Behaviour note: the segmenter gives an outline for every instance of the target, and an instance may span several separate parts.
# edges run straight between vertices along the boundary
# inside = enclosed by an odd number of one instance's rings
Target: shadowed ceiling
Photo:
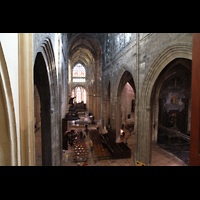
[[[69,51],[69,58],[72,66],[73,66],[78,63],[80,63],[86,66],[89,66],[90,63],[94,62],[95,58],[96,60],[97,51],[99,51],[102,39],[102,34],[94,33],[68,33]]]

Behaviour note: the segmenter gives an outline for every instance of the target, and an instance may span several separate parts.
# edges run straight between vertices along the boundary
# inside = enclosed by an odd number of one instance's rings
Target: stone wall
[[[49,86],[50,90],[50,113],[51,147],[51,165],[61,165],[62,161],[62,119],[67,110],[68,92],[68,71],[67,48],[67,40],[62,38],[67,36],[61,34],[53,33],[33,33],[33,52],[34,64],[37,57],[38,53],[42,53],[43,58],[45,62],[48,79]],[[45,105],[44,101],[41,105]],[[39,66],[37,69],[39,70]]]
[[[150,140],[151,142],[150,133],[150,110],[151,112],[150,102],[152,90],[156,80],[161,72],[167,64],[176,58],[183,58],[192,59],[192,33],[135,33],[132,40],[128,46],[127,46],[118,53],[113,48],[111,55],[111,61],[107,63],[105,58],[102,67],[103,90],[105,95],[102,98],[102,103],[105,104],[108,84],[110,81],[111,87],[111,128],[116,129],[117,114],[116,110],[118,103],[117,94],[120,80],[124,72],[127,71],[131,73],[136,87],[136,133],[136,147],[135,158],[140,161],[148,165],[150,161]],[[107,124],[106,111],[102,109],[102,117]],[[106,56],[106,47],[104,47],[103,56]],[[112,34],[112,41],[116,34]],[[104,109],[106,105],[101,105]]]

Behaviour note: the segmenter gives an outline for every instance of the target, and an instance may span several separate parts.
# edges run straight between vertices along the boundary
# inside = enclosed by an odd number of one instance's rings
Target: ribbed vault
[[[94,114],[96,119],[100,119],[101,111],[101,84],[99,80],[100,77],[101,79],[101,51],[102,43],[101,34],[95,33],[70,33],[69,35],[68,33],[68,38],[69,63],[70,69],[69,73],[72,78],[70,84],[70,89],[74,88],[80,85],[86,89],[87,97],[87,107],[89,111],[90,112]],[[83,65],[84,66],[86,71],[86,76],[83,78],[86,80],[82,81],[80,77],[80,79],[73,79],[73,68],[79,63]]]

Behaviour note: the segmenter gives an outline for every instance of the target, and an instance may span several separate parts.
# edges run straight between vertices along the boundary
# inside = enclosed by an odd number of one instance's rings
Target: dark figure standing
[[[81,130],[80,135],[80,139],[82,139],[83,133]]]
[[[125,132],[123,130],[123,138],[125,138]]]

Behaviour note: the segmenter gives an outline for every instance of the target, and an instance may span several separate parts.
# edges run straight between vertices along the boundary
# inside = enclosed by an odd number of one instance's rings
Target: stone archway
[[[150,112],[152,108],[151,107],[151,99],[153,87],[159,75],[162,71],[167,65],[169,63],[173,60],[177,58],[181,58],[192,59],[192,47],[190,46],[180,45],[176,45],[168,48],[162,53],[160,55],[154,62],[149,69],[144,81],[140,97],[139,106],[140,113],[139,113],[137,125],[138,125],[137,141],[138,141],[136,145],[136,160],[139,160],[147,165],[149,165],[151,152],[150,145],[151,140],[150,133],[152,126],[150,119],[151,117]]]
[[[150,123],[150,138],[152,138],[152,142],[159,145],[168,151],[169,150],[181,159],[188,163],[189,156],[189,152],[185,152],[189,150],[189,146],[180,147],[179,149],[186,150],[183,152],[176,152],[169,148],[167,138],[170,132],[163,131],[163,127],[169,128],[170,127],[176,128],[178,130],[183,134],[185,134],[190,131],[191,101],[191,60],[181,58],[177,58],[170,62],[162,71],[156,81],[152,90],[151,102]],[[171,124],[170,119],[175,119]],[[183,139],[179,139],[179,142],[184,141]],[[151,163],[152,152],[151,152],[150,162]],[[185,140],[185,145],[187,142]],[[150,145],[151,147],[151,140]]]
[[[16,122],[14,108],[13,102],[13,98],[11,88],[8,71],[7,72],[7,67],[2,47],[0,42],[0,119],[0,166],[11,166],[18,165],[19,161],[18,160],[17,145],[17,141]]]
[[[47,129],[51,131],[48,133],[50,137],[47,138],[47,147],[49,151],[46,156],[47,160],[45,165],[53,165],[53,166],[62,164],[62,114],[61,107],[62,109],[61,94],[62,88],[60,82],[59,76],[60,70],[58,66],[56,66],[57,62],[54,54],[55,50],[52,44],[52,37],[44,37],[40,42],[36,52],[34,66],[35,68],[38,61],[37,74],[38,79],[42,82],[45,81],[44,86],[42,86],[35,81],[39,94],[40,94],[41,108],[44,112],[46,112],[48,117],[46,118],[44,123],[48,124],[49,127]],[[47,96],[43,98],[44,102],[47,101],[47,105],[43,104],[41,95],[44,95],[40,92],[38,87],[47,88]],[[41,127],[42,125],[42,111],[41,113]],[[41,80],[42,76],[44,76],[43,79],[45,80]],[[41,70],[40,68],[39,64],[41,66]],[[45,150],[47,153],[47,149]]]
[[[122,106],[122,96],[121,98],[122,92],[127,83],[129,83],[130,87],[131,89],[132,87],[132,94],[130,102],[130,106],[133,99],[135,100],[135,94],[136,88],[135,90],[135,85],[132,74],[127,70],[125,69],[128,67],[124,66],[123,65],[119,71],[119,72],[115,82],[113,91],[111,95],[112,102],[111,107],[112,105],[111,112],[112,110],[111,119],[111,125],[112,129],[116,130],[116,139],[119,137],[122,124],[122,113],[126,113],[121,110]],[[129,115],[131,112],[131,108],[131,106],[129,110],[130,110]],[[126,119],[127,117],[126,115],[123,119]],[[126,98],[127,97],[123,98],[126,99]]]
[[[38,91],[40,97],[41,111],[41,132],[42,158],[42,165],[51,166],[52,164],[52,158],[51,139],[51,126],[50,99],[50,89],[48,76],[47,69],[44,59],[41,53],[37,53],[34,66],[34,81]]]

